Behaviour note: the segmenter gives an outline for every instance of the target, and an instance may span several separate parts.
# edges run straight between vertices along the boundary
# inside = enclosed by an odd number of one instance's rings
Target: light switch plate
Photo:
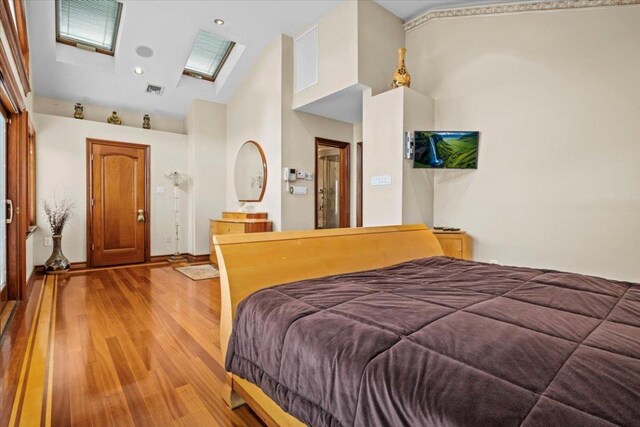
[[[52,245],[52,237],[44,237],[44,241],[43,243],[45,247],[51,247]]]
[[[307,187],[297,186],[293,186],[291,187],[292,191],[291,194],[298,195],[304,195],[308,194],[308,190]]]
[[[163,186],[158,186],[156,189],[156,193],[158,194],[162,194],[165,193],[165,187]]]
[[[381,175],[377,176],[371,176],[371,177],[370,181],[372,186],[384,186],[391,185],[391,175]]]

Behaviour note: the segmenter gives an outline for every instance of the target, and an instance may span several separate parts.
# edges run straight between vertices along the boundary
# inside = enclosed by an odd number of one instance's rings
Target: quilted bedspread
[[[640,425],[640,286],[570,273],[509,267],[435,257],[417,260],[382,269],[297,282],[262,290],[246,298],[238,308],[226,360],[227,370],[257,385],[286,411],[311,426],[583,426]]]

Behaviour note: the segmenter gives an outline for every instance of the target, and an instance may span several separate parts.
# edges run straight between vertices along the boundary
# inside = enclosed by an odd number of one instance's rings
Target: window
[[[83,48],[110,55],[114,54],[118,30],[122,8],[122,4],[114,0],[56,0],[56,40],[61,43],[69,44],[78,47]]]
[[[214,81],[228,56],[235,44],[235,43],[220,36],[203,31],[199,31],[198,35],[184,70],[184,74],[197,78]]]

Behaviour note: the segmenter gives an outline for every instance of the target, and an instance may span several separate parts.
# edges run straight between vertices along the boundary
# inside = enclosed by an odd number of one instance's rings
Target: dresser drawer
[[[439,238],[439,241],[442,248],[445,256],[453,257],[456,258],[460,258],[462,255],[462,238]]]
[[[244,233],[245,227],[245,223],[237,223],[218,221],[216,229],[216,234],[239,234]]]
[[[223,212],[223,213],[222,217],[225,219],[244,219],[247,217],[245,213],[241,212]]]

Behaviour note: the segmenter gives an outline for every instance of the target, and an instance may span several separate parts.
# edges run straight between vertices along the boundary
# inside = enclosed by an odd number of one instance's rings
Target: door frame
[[[356,187],[357,185],[356,194],[356,227],[362,227],[363,225],[363,168],[363,143],[358,141],[356,148],[356,156],[357,180]]]
[[[318,217],[317,213],[318,193],[318,150],[320,146],[328,146],[340,149],[340,176],[341,180],[340,187],[340,228],[346,228],[350,227],[350,207],[351,203],[350,196],[350,158],[351,144],[347,142],[338,141],[317,137],[316,136],[315,141],[314,164],[315,162],[314,179],[314,229],[317,229],[317,223]]]
[[[145,149],[145,212],[146,216],[145,225],[145,262],[150,262],[151,258],[150,251],[151,242],[150,233],[151,214],[150,193],[150,145],[90,138],[86,138],[86,160],[87,164],[86,187],[86,213],[87,217],[86,226],[86,258],[87,268],[93,268],[93,252],[92,248],[93,240],[93,207],[91,204],[93,189],[93,169],[92,154],[94,145],[105,145],[117,147]]]

